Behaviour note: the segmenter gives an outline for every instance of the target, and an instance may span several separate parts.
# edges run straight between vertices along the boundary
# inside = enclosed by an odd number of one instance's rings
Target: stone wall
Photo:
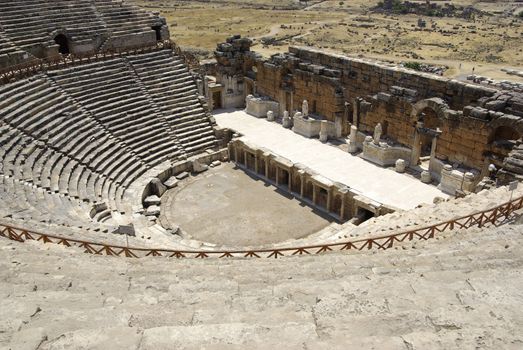
[[[229,154],[229,159],[253,174],[276,185],[279,189],[294,195],[301,200],[342,222],[352,219],[354,223],[359,223],[361,212],[365,211],[375,216],[394,212],[395,208],[390,207],[369,198],[358,191],[338,182],[334,182],[311,169],[275,154],[266,149],[235,139],[228,144]]]
[[[504,158],[508,152],[496,154],[491,138],[499,126],[498,120],[521,120],[523,116],[523,94],[497,90],[492,88],[459,81],[377,62],[330,53],[310,48],[290,47],[288,53],[275,55],[268,59],[264,59],[249,50],[233,54],[238,63],[234,69],[227,67],[239,80],[241,74],[255,86],[254,95],[269,97],[280,104],[280,113],[300,111],[303,99],[308,101],[309,112],[321,119],[341,122],[342,135],[347,135],[350,125],[356,125],[360,132],[370,134],[379,122],[384,128],[384,136],[395,143],[414,149],[418,146],[418,131],[427,127],[422,123],[425,115],[436,114],[435,121],[431,122],[430,129],[439,134],[435,156],[441,160],[481,170],[495,158]],[[510,122],[506,127],[512,127]]]

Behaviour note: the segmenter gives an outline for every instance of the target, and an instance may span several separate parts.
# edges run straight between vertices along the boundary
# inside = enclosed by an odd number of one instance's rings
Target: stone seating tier
[[[280,259],[170,259],[157,258],[129,259],[85,254],[79,250],[37,242],[18,243],[0,239],[0,291],[5,295],[0,313],[3,324],[0,346],[13,349],[31,348],[51,349],[73,347],[86,348],[167,349],[172,348],[199,349],[203,347],[265,349],[285,344],[285,348],[371,348],[384,343],[388,349],[425,349],[514,348],[520,341],[520,298],[522,250],[521,226],[507,226],[458,232],[444,239],[420,242],[415,250],[404,246],[374,254],[343,252],[318,256],[306,255]]]
[[[132,213],[131,205],[124,199],[127,189],[149,169],[166,162],[176,162],[179,158],[198,153],[217,144],[209,117],[198,98],[195,84],[185,68],[184,90],[169,91],[169,85],[151,91],[141,78],[151,76],[155,65],[145,65],[137,72],[130,60],[152,61],[150,54],[108,60],[48,72],[0,86],[0,175],[11,184],[2,188],[5,193],[13,191],[14,197],[3,197],[3,216],[10,217],[17,212],[16,217],[32,222],[55,222],[73,227],[84,226],[90,219],[85,217],[86,209],[98,203],[105,203],[110,211],[127,215]],[[63,217],[54,212],[46,212],[42,206],[30,204],[30,209],[19,210],[17,202],[25,202],[19,193],[26,193],[31,198],[53,198],[57,212],[64,201],[64,211],[70,214]],[[169,69],[179,74],[184,62],[168,50],[157,52],[164,62],[163,73],[169,75]],[[192,109],[175,110],[165,105],[168,101],[186,98],[187,90],[191,92]],[[162,99],[167,89],[169,100]],[[83,214],[83,218],[75,217],[75,213]],[[24,186],[21,192],[15,186]]]
[[[55,46],[55,37],[59,34],[63,34],[67,37],[69,48],[76,53],[95,52],[102,52],[129,46],[152,45],[157,41],[157,35],[153,30],[161,30],[165,22],[157,16],[144,10],[137,6],[114,0],[27,0],[23,1],[5,0],[0,0],[0,22],[1,26],[0,35],[0,68],[20,63],[35,56],[45,58],[48,54],[46,49]],[[2,54],[10,54],[9,60],[2,59]],[[166,33],[162,33],[162,39],[166,39]],[[136,40],[132,39],[136,34]]]

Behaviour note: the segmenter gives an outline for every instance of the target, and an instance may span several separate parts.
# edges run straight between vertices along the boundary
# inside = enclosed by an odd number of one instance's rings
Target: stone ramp
[[[113,348],[142,349],[256,348],[263,349],[277,345],[287,348],[367,348],[414,349],[517,348],[522,340],[519,330],[523,323],[520,313],[522,274],[521,226],[509,225],[500,228],[463,230],[436,242],[418,243],[415,249],[399,248],[373,254],[327,254],[319,256],[254,260],[191,260],[127,259],[87,255],[71,249],[31,242],[21,243],[0,240],[0,291],[3,297],[0,312],[0,343],[2,347],[56,349],[69,347],[99,349]]]

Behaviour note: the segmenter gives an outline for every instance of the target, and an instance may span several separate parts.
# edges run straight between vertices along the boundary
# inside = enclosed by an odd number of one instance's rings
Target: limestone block
[[[267,120],[269,121],[273,121],[275,120],[274,116],[274,112],[270,110],[270,111],[267,112]]]
[[[176,175],[176,179],[181,180],[189,176],[190,175],[186,172],[181,172],[180,174]]]
[[[246,106],[245,111],[247,113],[258,118],[263,118],[267,117],[268,111],[272,111],[275,117],[279,116],[278,115],[279,107],[279,103],[271,100],[267,97],[255,97],[252,95],[247,95],[245,102]]]
[[[390,146],[385,143],[377,144],[379,145],[374,144],[372,136],[367,136],[363,144],[363,152],[362,157],[367,160],[373,163],[377,164],[381,166],[388,166],[395,165],[397,160],[401,159],[405,161],[410,158],[411,154],[411,150],[405,147],[395,146]]]
[[[118,234],[131,236],[135,236],[135,232],[133,223],[128,225],[119,225],[113,232],[114,234]]]
[[[401,159],[397,159],[395,163],[395,171],[399,173],[404,173],[406,168],[406,164],[405,160]]]
[[[292,130],[296,133],[309,138],[320,136],[320,132],[322,127],[322,123],[326,123],[323,126],[327,137],[335,137],[336,131],[335,123],[325,120],[321,120],[310,118],[305,119],[300,112],[297,112],[293,119],[293,128]]]
[[[145,214],[147,216],[153,216],[158,217],[160,214],[161,210],[159,206],[153,205],[154,206],[150,206],[146,209]]]
[[[178,183],[178,178],[177,180],[175,176],[173,176],[168,179],[168,180],[164,182],[164,185],[169,189],[176,187]]]
[[[430,172],[426,171],[423,171],[421,174],[421,181],[424,183],[430,183],[432,182],[432,178]]]
[[[192,168],[193,172],[198,173],[204,172],[204,171],[208,170],[209,166],[197,160],[194,160],[192,163]]]
[[[167,187],[157,178],[153,178],[150,183],[151,187],[151,191],[158,196],[161,197],[163,194],[167,189]]]
[[[144,203],[147,206],[156,205],[160,205],[161,201],[161,198],[155,195],[153,195],[145,198]]]

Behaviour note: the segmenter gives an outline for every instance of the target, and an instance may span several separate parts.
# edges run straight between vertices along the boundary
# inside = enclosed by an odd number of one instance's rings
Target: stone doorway
[[[414,105],[411,114],[416,123],[414,135],[414,141],[412,147],[412,153],[410,162],[411,166],[421,165],[428,170],[432,169],[432,164],[436,157],[437,141],[442,132],[442,120],[447,114],[448,107],[442,99],[436,98],[419,101]]]
[[[356,219],[357,217],[358,224],[360,224],[374,217],[374,213],[371,211],[367,209],[360,207],[358,207],[356,214]]]
[[[58,52],[63,55],[67,55],[70,54],[69,44],[68,41],[67,37],[63,34],[58,34],[54,39],[55,43],[59,46],[58,48]]]
[[[212,94],[213,106],[213,110],[216,109],[221,109],[222,107],[221,91],[214,91]]]
[[[155,31],[156,37],[156,41],[160,41],[162,40],[161,27],[162,26],[154,26],[150,28]]]

